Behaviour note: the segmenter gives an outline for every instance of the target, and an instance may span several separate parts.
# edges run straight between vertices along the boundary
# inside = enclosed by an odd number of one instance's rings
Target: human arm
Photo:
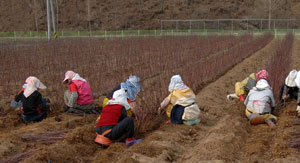
[[[69,87],[69,91],[71,92],[70,98],[67,105],[70,107],[74,107],[76,102],[78,98],[78,94],[77,90],[78,91],[77,87],[74,83],[70,83]]]
[[[287,100],[289,96],[288,93],[290,88],[288,87],[284,84],[283,89],[282,99],[285,100]],[[299,96],[299,91],[298,94]],[[298,97],[298,99],[299,99],[299,98]]]
[[[250,91],[248,95],[244,101],[244,105],[245,103],[246,107],[249,101],[249,98],[252,92]]]
[[[270,102],[271,108],[274,108],[275,106],[275,102],[274,95],[272,91],[273,90],[269,90],[271,91],[270,99],[271,101]]]
[[[121,112],[121,114],[118,122],[119,122],[126,118],[127,117],[127,113],[125,107],[122,107]]]
[[[165,109],[168,105],[170,102],[170,101],[167,96],[161,103],[160,105],[160,109]]]
[[[300,105],[300,89],[298,89],[298,94],[297,101],[299,107]]]
[[[22,92],[16,95],[14,100],[17,102],[19,102],[21,99],[23,93]]]
[[[298,105],[296,110],[298,113],[298,117],[300,114],[300,89],[298,89],[298,96],[297,101]]]

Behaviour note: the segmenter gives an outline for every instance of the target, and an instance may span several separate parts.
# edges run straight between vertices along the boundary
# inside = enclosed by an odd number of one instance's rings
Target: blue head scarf
[[[127,98],[128,98],[132,101],[134,101],[137,95],[142,89],[143,92],[143,89],[139,82],[140,81],[139,77],[135,76],[136,75],[131,75],[127,80],[126,82],[122,82],[121,84],[121,88],[127,91],[126,94],[127,94]]]

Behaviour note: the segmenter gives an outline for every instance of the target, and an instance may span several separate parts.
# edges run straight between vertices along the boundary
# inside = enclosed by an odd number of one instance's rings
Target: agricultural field
[[[108,40],[100,39],[80,39],[49,41],[0,41],[1,73],[0,84],[0,162],[100,162],[205,162],[209,161],[222,162],[295,162],[300,158],[299,152],[300,146],[300,120],[296,116],[296,102],[292,101],[276,111],[279,120],[275,129],[270,129],[267,125],[251,126],[244,114],[245,106],[238,100],[226,101],[226,94],[234,92],[234,83],[243,79],[251,73],[266,68],[270,74],[270,82],[278,103],[280,87],[284,82],[286,76],[292,68],[300,70],[300,41],[291,34],[275,39],[271,33],[260,36],[247,34],[239,36],[230,35],[154,37],[115,39]],[[73,70],[89,81],[97,108],[101,111],[100,106],[105,95],[113,88],[121,82],[125,81],[131,74],[137,75],[141,78],[144,91],[140,92],[137,99],[138,108],[134,111],[136,138],[142,138],[143,142],[128,148],[121,142],[116,142],[105,150],[93,142],[96,135],[96,121],[97,115],[88,115],[80,116],[64,113],[63,93],[67,87],[62,84],[66,70]],[[180,74],[186,84],[196,93],[197,103],[201,109],[200,124],[192,126],[165,124],[166,115],[158,115],[157,110],[164,97],[168,95],[168,86],[171,75]],[[10,101],[21,88],[26,78],[31,75],[36,76],[49,88],[41,91],[43,96],[50,99],[52,110],[48,118],[39,123],[25,125],[20,121],[16,111],[9,107]]]

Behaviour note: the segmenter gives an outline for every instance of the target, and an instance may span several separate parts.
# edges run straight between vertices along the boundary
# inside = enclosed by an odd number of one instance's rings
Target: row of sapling
[[[160,102],[167,94],[167,88],[169,79],[174,73],[178,73],[182,75],[185,82],[195,90],[200,85],[220,75],[226,71],[234,65],[263,47],[271,41],[273,37],[272,35],[267,35],[265,36],[240,45],[224,52],[221,56],[215,55],[207,59],[203,60],[192,60],[186,65],[180,67],[176,69],[170,69],[158,75],[160,80],[157,80],[158,77],[153,77],[152,80],[156,80],[157,82],[153,81],[147,82],[152,84],[152,88],[149,88],[145,93],[143,98],[149,99],[144,101],[145,103],[141,106],[145,106],[141,112],[140,110],[141,116],[137,115],[140,122],[145,122],[149,128],[149,124],[148,120],[152,122],[152,126],[156,126],[154,122],[158,122],[157,120],[153,122],[153,119],[158,119],[156,112]],[[141,130],[145,128],[144,123],[141,127]],[[197,55],[197,51],[195,51],[191,54]],[[145,119],[145,112],[147,112],[147,116]],[[140,120],[141,117],[144,120]],[[158,83],[161,82],[161,84]]]
[[[271,86],[272,86],[275,99],[277,105],[277,107],[280,101],[279,98],[281,87],[287,75],[291,69],[290,65],[291,63],[292,49],[294,37],[292,34],[285,35],[285,39],[277,43],[277,47],[269,61],[268,65],[267,66],[267,71],[269,72],[270,76],[269,81]]]
[[[255,39],[251,36],[244,36],[240,37],[234,36],[212,36],[208,37],[169,37],[117,40],[108,40],[94,39],[62,40],[50,42],[33,42],[25,43],[21,42],[17,43],[13,42],[2,44],[0,49],[2,70],[0,80],[3,84],[4,92],[0,96],[3,98],[11,97],[19,90],[24,83],[24,79],[30,75],[35,75],[48,86],[48,90],[43,91],[43,95],[51,99],[51,103],[55,106],[54,110],[62,111],[63,101],[63,92],[64,88],[61,81],[65,72],[71,69],[78,73],[89,81],[94,93],[98,93],[105,94],[118,84],[123,81],[131,74],[135,74],[141,77],[145,90],[137,99],[141,107],[137,112],[137,120],[142,124],[146,124],[156,116],[156,111],[160,101],[168,94],[167,89],[171,75],[178,73],[182,75],[185,82],[195,90],[200,85],[204,82],[208,81],[224,72],[229,68],[268,42],[269,37],[264,37],[260,39]],[[214,74],[210,69],[218,71]]]

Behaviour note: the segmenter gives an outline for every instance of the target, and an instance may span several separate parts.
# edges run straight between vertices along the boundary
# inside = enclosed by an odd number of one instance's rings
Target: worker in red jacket
[[[133,120],[131,117],[127,117],[126,109],[130,107],[129,103],[128,103],[126,94],[125,90],[121,89],[114,92],[113,97],[112,99],[108,101],[106,106],[102,109],[102,113],[99,120],[97,124],[97,136],[95,140],[95,142],[100,144],[104,146],[109,146],[113,141],[119,139],[124,133],[126,136],[126,144],[127,146],[131,146],[142,141],[139,138],[138,140],[133,137],[134,135],[134,125]]]
[[[82,114],[80,113],[93,114],[97,114],[97,111],[96,111],[94,106],[92,92],[90,86],[90,84],[83,78],[79,76],[79,74],[72,71],[68,71],[65,73],[65,77],[63,81],[64,84],[68,84],[68,90],[66,90],[64,96],[64,100],[66,105],[65,110],[70,113],[75,113]]]

